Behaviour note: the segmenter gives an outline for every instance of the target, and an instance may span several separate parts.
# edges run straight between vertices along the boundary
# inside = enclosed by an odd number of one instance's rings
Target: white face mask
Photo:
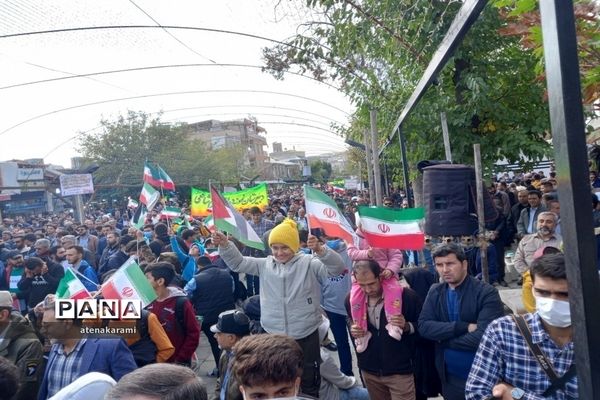
[[[540,317],[551,326],[563,328],[571,326],[570,306],[568,301],[558,300],[550,298],[536,296],[536,310]]]

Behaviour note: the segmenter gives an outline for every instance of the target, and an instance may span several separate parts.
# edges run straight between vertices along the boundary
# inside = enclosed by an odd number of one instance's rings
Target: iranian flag
[[[136,209],[138,206],[139,205],[137,201],[129,197],[127,207],[130,209]]]
[[[358,241],[353,229],[349,222],[337,207],[336,203],[328,196],[324,193],[318,190],[305,185],[304,188],[305,194],[306,214],[308,219],[309,225],[311,229],[318,228],[322,229],[326,235],[340,238],[347,242],[356,244]]]
[[[163,169],[158,165],[154,165],[146,161],[144,168],[144,172],[143,181],[148,183],[153,186],[173,191],[175,190],[175,186],[173,181]]]
[[[60,281],[56,293],[56,297],[60,299],[86,299],[92,297],[83,284],[71,269],[72,268],[67,268],[64,277]]]
[[[161,218],[171,219],[173,218],[177,218],[182,214],[182,210],[181,209],[176,207],[167,206],[162,209],[161,214]]]
[[[414,208],[402,210],[397,210],[380,207],[373,208],[369,207],[361,206],[358,210],[361,222],[361,229],[366,239],[372,247],[400,249],[401,250],[420,250],[424,248],[424,233],[421,228],[421,223],[424,218],[424,208]]]
[[[147,210],[151,211],[159,200],[160,198],[160,192],[156,190],[148,183],[144,183],[140,196],[140,201],[147,206]]]
[[[217,228],[230,234],[241,242],[247,246],[261,250],[266,250],[262,240],[250,225],[248,221],[232,207],[222,195],[212,186],[210,187],[211,194],[213,222]]]
[[[145,276],[140,267],[133,258],[129,258],[109,279],[109,280],[102,285],[101,290],[102,294],[105,299],[136,299],[142,301],[142,307],[145,307],[157,298],[157,295]]]

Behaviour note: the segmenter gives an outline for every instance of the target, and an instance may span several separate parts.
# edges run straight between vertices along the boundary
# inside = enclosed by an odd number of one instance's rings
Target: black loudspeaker
[[[473,235],[478,229],[476,202],[476,184],[474,167],[458,164],[441,164],[423,168],[423,201],[425,209],[425,231],[427,235],[437,236],[452,235],[450,236]],[[498,215],[491,198],[484,187],[484,211],[487,222],[496,219]]]

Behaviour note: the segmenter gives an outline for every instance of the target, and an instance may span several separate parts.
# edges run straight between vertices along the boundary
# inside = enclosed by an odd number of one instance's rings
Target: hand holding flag
[[[235,238],[247,246],[261,250],[265,250],[265,246],[262,240],[256,233],[247,220],[233,208],[221,194],[211,185],[211,196],[213,211],[213,217],[214,225],[221,230],[230,234]]]

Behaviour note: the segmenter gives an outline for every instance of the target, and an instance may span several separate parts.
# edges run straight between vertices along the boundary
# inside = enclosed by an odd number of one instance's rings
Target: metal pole
[[[359,194],[362,194],[362,191],[364,187],[362,175],[362,163],[360,160],[358,163],[359,185],[361,186],[359,186],[361,193]]]
[[[375,199],[373,170],[372,157],[371,144],[370,146],[371,139],[368,130],[365,129],[364,134],[364,138],[366,150],[365,149],[366,157],[367,168],[368,178],[368,182],[369,202],[371,205],[375,204],[376,199]]]
[[[370,110],[371,139],[372,143],[372,157],[373,165],[374,185],[374,189],[376,200],[375,204],[379,207],[383,206],[382,205],[382,199],[381,176],[379,157],[378,132],[377,131],[377,110]]]
[[[80,195],[76,195],[75,197],[74,195],[75,211],[76,219],[81,223],[83,223],[85,219],[85,214],[83,205],[82,196]]]
[[[389,196],[390,194],[389,189],[388,173],[387,164],[387,160],[384,156],[383,162],[384,170],[384,178],[385,192],[386,196]]]
[[[443,138],[445,153],[446,160],[450,161],[452,164],[452,158],[450,142],[449,133],[446,114],[445,112],[441,112],[441,123],[443,135]]]
[[[398,137],[400,146],[402,166],[403,170],[404,188],[409,205],[410,208],[414,207],[414,199],[410,189],[408,164],[406,154],[406,148],[405,139],[402,130],[401,126],[398,126]]]
[[[489,272],[487,256],[487,240],[485,236],[485,222],[483,192],[483,184],[482,169],[480,148],[480,144],[473,144],[475,169],[477,192],[477,210],[479,227],[478,232],[478,238],[482,268],[482,273],[484,282],[489,283]]]
[[[540,6],[549,107],[558,183],[558,191],[561,208],[561,228],[563,239],[571,309],[572,328],[578,379],[579,399],[600,399],[600,342],[597,338],[600,327],[600,286],[596,263],[596,247],[593,229],[585,136],[584,118],[582,105],[575,20],[572,0],[541,0]]]

